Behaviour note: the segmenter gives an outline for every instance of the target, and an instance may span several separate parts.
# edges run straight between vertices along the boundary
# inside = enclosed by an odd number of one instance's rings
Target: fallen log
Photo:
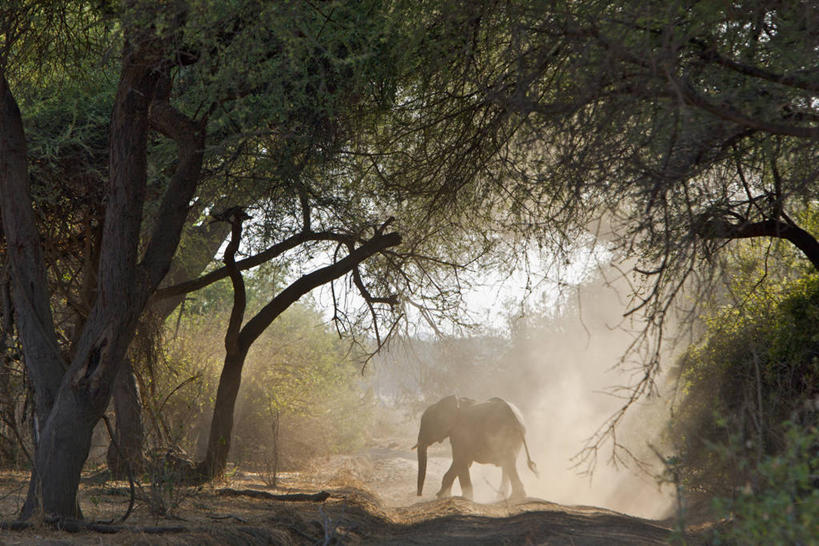
[[[328,491],[322,491],[312,494],[301,493],[283,494],[275,494],[264,491],[249,489],[240,489],[224,488],[216,491],[216,494],[227,496],[245,496],[253,498],[257,498],[275,500],[290,502],[323,502],[332,496]]]

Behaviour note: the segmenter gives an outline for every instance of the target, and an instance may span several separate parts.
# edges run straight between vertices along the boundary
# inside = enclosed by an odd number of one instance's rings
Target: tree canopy
[[[419,83],[400,94],[394,120],[381,133],[383,176],[421,176],[430,190],[452,205],[445,214],[451,219],[453,210],[482,211],[481,222],[492,222],[494,236],[513,233],[539,239],[550,252],[567,252],[578,240],[597,241],[635,272],[630,313],[641,313],[658,336],[683,290],[696,302],[720,275],[720,253],[733,240],[755,237],[787,241],[796,246],[815,269],[819,267],[819,242],[800,222],[816,207],[818,122],[816,96],[819,74],[815,53],[818,10],[811,2],[787,3],[750,0],[730,4],[703,2],[576,2],[434,3],[420,24],[436,60],[418,67]],[[652,378],[658,363],[656,348],[648,353],[647,379]],[[637,395],[651,391],[651,380],[641,383]]]

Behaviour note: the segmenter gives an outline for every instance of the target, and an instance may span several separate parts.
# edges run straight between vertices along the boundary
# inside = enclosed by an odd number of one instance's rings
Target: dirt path
[[[106,523],[72,533],[56,531],[45,525],[18,531],[0,531],[0,544],[216,544],[220,545],[271,544],[430,544],[453,545],[540,544],[612,545],[623,544],[666,544],[672,533],[663,524],[598,508],[563,506],[532,498],[522,503],[474,503],[460,497],[435,500],[433,495],[449,462],[443,457],[430,457],[428,489],[420,500],[414,495],[415,471],[414,453],[390,447],[371,450],[356,456],[340,456],[316,462],[312,472],[282,474],[278,489],[267,488],[256,474],[239,473],[228,483],[196,490],[177,490],[179,505],[174,511],[177,520],[150,515],[150,488],[144,490],[134,512],[125,524]],[[128,497],[125,483],[83,483],[81,493],[82,505],[88,521],[112,520],[124,513]],[[25,491],[25,474],[7,474],[0,476],[0,509],[3,519],[10,520]],[[324,490],[330,494],[323,502],[284,501],[271,498],[271,494],[313,493]],[[490,483],[477,484],[487,494],[493,494]]]

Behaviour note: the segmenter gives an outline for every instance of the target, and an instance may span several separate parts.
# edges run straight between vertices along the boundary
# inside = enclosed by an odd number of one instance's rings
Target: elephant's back
[[[474,429],[481,431],[488,435],[495,436],[499,434],[510,437],[509,439],[522,437],[521,433],[525,433],[525,427],[519,410],[511,404],[500,398],[493,398],[485,402],[477,404],[470,409],[470,417],[473,422]]]
[[[494,398],[470,407],[470,425],[464,429],[473,431],[474,436],[462,439],[471,445],[472,459],[479,463],[501,465],[510,455],[514,457],[518,452],[522,444],[523,426],[518,409],[499,398]]]
[[[488,413],[499,417],[499,421],[506,427],[513,426],[525,434],[525,422],[519,409],[512,403],[497,397],[493,397],[486,402],[488,409]]]

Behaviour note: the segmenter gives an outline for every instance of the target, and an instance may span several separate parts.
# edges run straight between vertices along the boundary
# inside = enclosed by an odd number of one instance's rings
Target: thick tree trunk
[[[91,433],[110,401],[111,390],[140,316],[150,296],[166,274],[177,246],[200,174],[204,148],[204,121],[194,122],[174,109],[169,103],[170,79],[162,48],[165,41],[156,34],[156,29],[147,25],[143,28],[125,28],[125,44],[119,83],[111,118],[108,191],[100,254],[97,297],[74,348],[71,366],[65,371],[50,313],[45,267],[41,257],[27,175],[25,142],[20,113],[0,68],[0,201],[13,279],[13,297],[27,365],[35,393],[39,434],[32,477],[22,516],[27,517],[39,510],[60,517],[79,517],[76,495],[80,474],[90,447]],[[178,160],[139,262],[143,210],[147,178],[147,137],[150,113],[150,125],[176,141]],[[146,13],[158,8],[148,1],[128,6]],[[160,77],[163,83],[162,92],[155,95]]]
[[[137,265],[138,247],[147,174],[146,161],[148,110],[157,78],[153,65],[155,53],[147,42],[146,49],[126,47],[122,73],[111,119],[110,160],[110,180],[100,256],[98,297],[77,343],[72,365],[63,376],[52,409],[41,431],[29,493],[21,515],[24,519],[39,511],[61,517],[81,517],[76,496],[81,471],[89,451],[92,431],[108,405],[112,385],[135,329],[136,321],[149,295],[150,277]]]
[[[0,206],[11,278],[11,291],[15,307],[16,321],[30,378],[35,388],[36,431],[44,426],[65,369],[58,345],[49,303],[50,297],[30,193],[27,165],[27,150],[21,114],[4,75],[0,71]]]
[[[26,519],[37,513],[42,513],[81,520],[82,514],[76,495],[82,468],[88,455],[94,426],[98,420],[97,412],[80,397],[65,389],[54,403],[53,410],[41,437],[26,501],[21,512],[22,519]]]
[[[125,367],[117,377],[113,393],[113,403],[116,416],[116,426],[115,437],[119,450],[112,441],[107,453],[107,464],[114,477],[122,480],[127,477],[127,469],[124,465],[126,459],[131,465],[132,472],[139,473],[144,465],[143,449],[144,435],[141,400],[139,396],[132,363],[128,360]],[[169,272],[163,280],[163,285],[172,285],[199,276],[210,263],[230,230],[224,223],[205,223],[188,231],[185,237],[186,243],[180,247]],[[147,313],[152,315],[151,320],[163,321],[173,312],[182,301],[186,294],[180,294],[172,297],[151,300]]]
[[[12,310],[10,280],[4,253],[0,253],[0,418],[4,424],[0,424],[0,429],[4,432],[0,447],[0,464],[11,465],[16,461],[20,447],[17,441],[11,440],[17,429],[16,425],[17,421],[14,400],[10,387],[11,382],[12,352],[14,348],[13,331],[13,314]],[[2,234],[2,227],[0,223],[0,248],[5,243]],[[13,434],[8,434],[9,430]]]

